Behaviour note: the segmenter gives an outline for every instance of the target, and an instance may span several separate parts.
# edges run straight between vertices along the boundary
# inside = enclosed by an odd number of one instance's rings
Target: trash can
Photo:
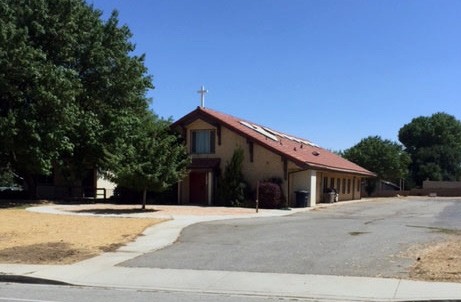
[[[336,192],[334,191],[332,192],[330,192],[329,195],[329,203],[334,203],[336,200]]]
[[[334,203],[336,199],[336,193],[334,192],[326,192],[328,193],[324,193],[324,203]]]
[[[296,207],[310,207],[310,192],[308,191],[302,190],[294,192],[296,193]]]

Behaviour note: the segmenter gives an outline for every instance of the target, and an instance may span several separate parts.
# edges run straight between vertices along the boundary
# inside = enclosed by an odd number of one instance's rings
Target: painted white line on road
[[[27,299],[13,298],[5,297],[0,297],[0,301],[13,301],[30,302],[60,302],[58,301],[49,300],[45,300]]]

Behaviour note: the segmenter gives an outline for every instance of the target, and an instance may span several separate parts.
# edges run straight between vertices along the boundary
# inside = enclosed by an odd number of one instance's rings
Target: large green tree
[[[181,141],[180,137],[170,129],[170,121],[159,119],[154,115],[149,112],[143,118],[126,120],[126,126],[132,130],[129,138],[121,140],[117,140],[116,145],[124,150],[115,160],[113,168],[107,175],[120,186],[138,191],[143,192],[142,205],[142,209],[145,209],[147,191],[161,192],[167,189],[172,185],[176,183],[185,175],[187,166],[190,162],[186,147]]]
[[[402,146],[395,142],[386,139],[382,139],[380,136],[370,136],[363,139],[356,145],[342,152],[342,156],[351,161],[377,174],[378,178],[385,180],[396,181],[407,176],[408,172],[408,168],[411,161],[410,156],[404,151]],[[374,184],[373,180],[368,182],[369,192],[372,191]]]
[[[444,113],[436,113],[429,117],[422,116],[415,118],[409,123],[403,126],[399,132],[399,140],[405,146],[406,150],[412,157],[411,174],[413,179],[417,185],[421,185],[424,180],[459,180],[461,173],[461,122],[451,115]]]
[[[63,173],[70,183],[82,177],[85,170],[91,168],[110,169],[110,159],[119,151],[114,143],[118,136],[124,136],[123,121],[147,111],[148,101],[145,97],[146,90],[153,87],[142,57],[133,55],[134,45],[129,41],[131,34],[127,26],[119,26],[116,11],[104,22],[101,17],[103,13],[82,0],[0,0],[0,166],[9,167],[26,180],[31,190],[35,188],[34,175],[51,173],[53,167],[65,167]]]

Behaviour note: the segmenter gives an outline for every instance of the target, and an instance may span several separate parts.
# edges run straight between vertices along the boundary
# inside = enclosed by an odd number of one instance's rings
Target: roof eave
[[[370,171],[359,171],[351,169],[347,169],[335,167],[324,165],[309,163],[306,162],[305,164],[312,168],[315,168],[325,170],[340,172],[353,174],[370,177],[376,177],[378,176],[374,173]]]

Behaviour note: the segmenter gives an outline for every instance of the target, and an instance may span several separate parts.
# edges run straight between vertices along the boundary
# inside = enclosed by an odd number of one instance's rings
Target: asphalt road
[[[67,286],[43,285],[19,284],[0,283],[0,301],[15,302],[124,302],[128,301],[145,302],[159,301],[166,302],[177,302],[181,301],[196,302],[259,302],[282,301],[294,301],[291,299],[286,299],[279,297],[265,297],[238,295],[203,293],[163,291],[135,290],[106,288]],[[313,301],[311,300],[297,299],[296,301]]]
[[[420,198],[400,199],[395,198],[341,205],[283,217],[251,219],[228,220],[196,224],[185,229],[175,244],[155,252],[146,254],[123,263],[122,266],[207,270],[216,270],[285,273],[340,275],[379,277],[407,277],[408,269],[415,259],[403,255],[410,247],[444,239],[446,229],[461,229],[461,200]]]

